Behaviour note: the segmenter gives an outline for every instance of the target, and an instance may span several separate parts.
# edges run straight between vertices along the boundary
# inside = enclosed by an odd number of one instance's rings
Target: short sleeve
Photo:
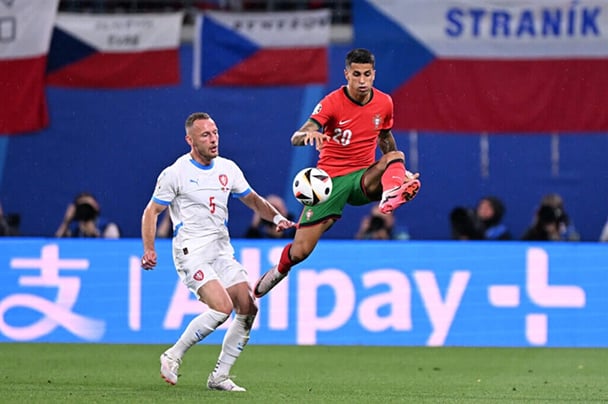
[[[332,103],[328,96],[326,96],[316,105],[309,118],[314,121],[322,127],[323,127],[330,121],[332,112]]]
[[[251,188],[242,171],[236,163],[232,162],[232,168],[234,179],[231,190],[232,194],[237,197],[241,197],[246,195],[251,192]]]
[[[152,200],[160,204],[165,205],[169,205],[177,195],[178,185],[177,180],[177,176],[175,171],[172,167],[168,167],[160,173],[158,177],[153,195]]]
[[[394,106],[393,101],[390,95],[387,95],[386,108],[386,113],[384,121],[383,129],[388,130],[392,129],[394,122]]]

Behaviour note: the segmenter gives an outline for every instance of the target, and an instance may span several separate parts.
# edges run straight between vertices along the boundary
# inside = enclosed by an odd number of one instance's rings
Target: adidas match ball
[[[332,181],[330,176],[323,170],[313,167],[302,169],[294,178],[293,185],[293,194],[298,201],[307,206],[313,206],[321,203],[328,199],[332,191]]]

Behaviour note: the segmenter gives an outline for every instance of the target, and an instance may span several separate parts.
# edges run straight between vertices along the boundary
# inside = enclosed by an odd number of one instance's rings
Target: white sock
[[[215,368],[213,372],[213,376],[218,376],[229,375],[231,369],[242,351],[249,341],[250,333],[255,317],[255,315],[247,315],[237,314],[227,331],[223,340],[222,346],[222,350]]]
[[[229,315],[215,310],[210,309],[196,317],[190,322],[174,346],[167,350],[167,353],[172,357],[180,360],[187,350],[202,340],[228,319]]]

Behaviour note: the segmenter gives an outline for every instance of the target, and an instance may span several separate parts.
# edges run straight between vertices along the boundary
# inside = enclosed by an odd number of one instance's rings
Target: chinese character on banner
[[[76,314],[72,310],[78,299],[80,288],[80,278],[75,276],[60,276],[60,270],[87,270],[90,262],[86,259],[59,259],[59,245],[46,245],[41,250],[41,258],[12,258],[10,264],[11,269],[39,269],[41,273],[37,276],[19,276],[19,286],[32,286],[44,288],[57,287],[57,294],[55,300],[51,301],[34,294],[18,293],[10,294],[0,302],[0,331],[6,336],[18,341],[30,341],[48,335],[60,326],[77,336],[88,341],[99,341],[105,333],[105,322]],[[27,308],[38,312],[43,315],[40,319],[28,325],[12,325],[5,321],[6,313],[13,308]]]

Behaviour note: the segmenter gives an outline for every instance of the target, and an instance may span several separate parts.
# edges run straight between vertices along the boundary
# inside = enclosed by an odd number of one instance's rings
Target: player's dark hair
[[[196,120],[205,119],[211,119],[211,117],[208,113],[204,112],[195,112],[188,116],[188,117],[185,122],[185,126],[186,130],[187,130],[192,127],[194,123]]]
[[[361,48],[351,50],[346,56],[345,65],[347,69],[352,63],[363,64],[370,64],[375,68],[375,58],[373,54],[369,50]]]

